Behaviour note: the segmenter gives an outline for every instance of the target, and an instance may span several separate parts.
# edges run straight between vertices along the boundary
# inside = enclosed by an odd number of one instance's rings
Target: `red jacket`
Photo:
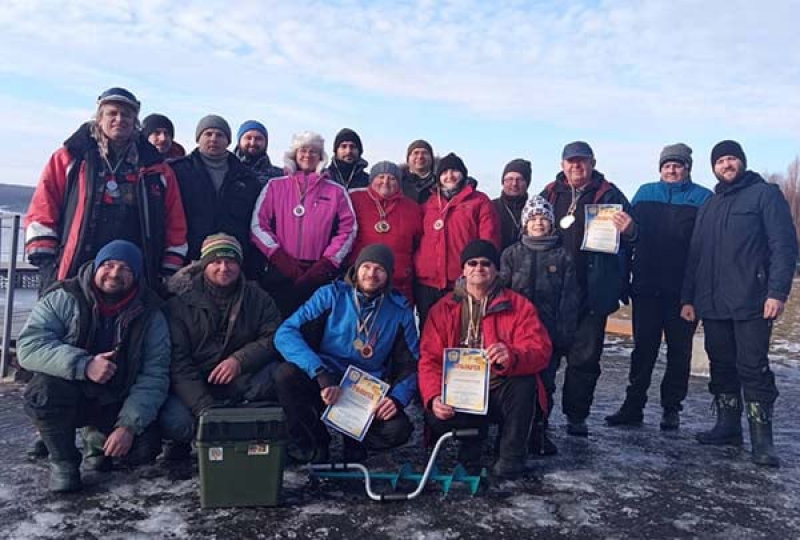
[[[375,243],[383,243],[392,250],[395,260],[393,286],[403,294],[412,306],[413,304],[413,292],[412,287],[414,275],[413,262],[413,254],[419,244],[422,233],[422,213],[418,204],[400,191],[388,199],[384,199],[370,187],[349,191],[356,216],[358,226],[358,230],[353,249],[349,257],[348,266],[354,262],[363,247]],[[391,230],[385,233],[376,232],[375,225],[380,219],[377,203],[381,205],[384,211]]]
[[[438,289],[452,289],[456,280],[463,274],[460,262],[461,251],[474,239],[483,239],[492,242],[500,252],[501,244],[501,234],[500,219],[490,199],[484,193],[477,191],[472,185],[468,185],[448,202],[437,194],[433,194],[422,207],[423,213],[423,232],[419,249],[415,256],[415,269],[418,281],[424,285]],[[436,230],[435,225],[440,218],[443,222],[443,227]]]
[[[547,411],[547,400],[544,386],[538,373],[546,368],[551,359],[552,347],[548,332],[540,320],[533,304],[523,296],[508,289],[503,288],[490,303],[482,323],[484,348],[500,341],[511,349],[511,361],[501,370],[491,367],[495,374],[512,377],[537,374],[539,403],[543,410]],[[464,291],[458,290],[447,295],[431,308],[422,333],[418,371],[418,378],[422,402],[430,411],[432,400],[441,394],[443,354],[445,348],[456,348],[460,346],[462,297]]]
[[[96,143],[91,137],[88,123],[83,125],[51,157],[43,171],[32,198],[26,218],[26,255],[34,261],[38,256],[58,256],[58,272],[56,278],[60,280],[76,275],[79,260],[76,254],[81,253],[86,244],[85,225],[90,219],[94,201],[97,164]],[[173,171],[153,147],[141,136],[137,141],[139,160],[137,181],[141,186],[138,203],[142,216],[143,226],[147,231],[142,241],[148,280],[154,280],[159,270],[173,272],[183,265],[187,250],[187,228],[179,188]],[[87,169],[91,178],[87,179]]]

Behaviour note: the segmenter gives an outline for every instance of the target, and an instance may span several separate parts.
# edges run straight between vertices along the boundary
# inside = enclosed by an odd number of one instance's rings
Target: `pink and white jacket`
[[[346,189],[330,178],[327,173],[306,173],[298,171],[289,176],[271,179],[263,188],[257,201],[251,223],[251,240],[269,259],[279,247],[296,259],[303,261],[316,261],[325,257],[338,269],[352,249],[357,232],[357,226],[354,209]],[[306,213],[301,217],[294,216],[293,210],[301,203],[300,192],[303,185],[307,185],[305,196],[302,201]]]

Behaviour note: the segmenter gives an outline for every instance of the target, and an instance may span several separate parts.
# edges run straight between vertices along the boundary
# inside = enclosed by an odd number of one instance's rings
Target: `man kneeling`
[[[419,354],[418,336],[412,311],[402,294],[391,289],[394,258],[390,249],[382,244],[372,244],[363,249],[345,279],[337,281],[320,289],[281,326],[276,337],[276,346],[287,361],[278,368],[276,383],[279,399],[285,411],[293,443],[290,455],[298,461],[327,461],[330,437],[320,417],[325,406],[336,402],[340,394],[339,382],[346,369],[352,365],[390,384],[390,391],[377,407],[374,420],[362,444],[348,437],[344,436],[344,462],[358,462],[366,458],[367,450],[385,450],[401,445],[409,439],[413,428],[404,410],[417,388],[416,367]]]
[[[25,409],[36,425],[50,454],[50,490],[59,492],[79,490],[82,486],[79,468],[81,456],[75,445],[75,429],[81,427],[84,440],[84,465],[89,469],[108,470],[111,458],[125,458],[130,465],[151,461],[160,453],[160,440],[154,421],[168,391],[170,352],[168,325],[159,308],[159,300],[140,280],[143,271],[142,254],[138,247],[128,241],[116,240],[104,246],[93,261],[84,264],[76,277],[56,284],[35,306],[19,338],[18,353],[21,366],[35,373],[25,392]]]
[[[168,302],[172,343],[172,390],[160,414],[160,423],[164,438],[171,442],[165,452],[165,460],[176,460],[189,458],[197,417],[213,405],[235,406],[245,401],[275,399],[272,375],[278,359],[272,340],[281,321],[279,313],[271,297],[252,282],[247,282],[242,274],[242,247],[235,237],[217,233],[206,238],[202,245],[200,264],[193,264],[178,272],[170,281],[169,289],[178,294]]]
[[[425,410],[425,419],[436,437],[452,429],[478,427],[480,434],[478,440],[462,440],[458,460],[469,470],[478,469],[489,420],[501,423],[498,458],[492,472],[499,477],[511,477],[524,471],[528,437],[537,402],[545,409],[547,400],[539,374],[548,365],[551,353],[551,341],[532,304],[524,297],[500,285],[498,281],[499,254],[492,243],[476,239],[463,250],[461,257],[463,277],[457,281],[455,290],[434,305],[423,329],[420,362],[420,390]],[[443,352],[447,348],[483,348],[491,368],[488,416],[459,413],[442,401]]]

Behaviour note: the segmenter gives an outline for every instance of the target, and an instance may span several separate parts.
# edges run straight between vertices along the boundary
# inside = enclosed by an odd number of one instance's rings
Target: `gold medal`
[[[297,218],[304,216],[305,212],[306,212],[305,207],[301,204],[297,204],[299,205],[295,206],[292,212],[294,216],[299,217]]]
[[[361,352],[364,347],[365,347],[365,343],[359,338],[356,338],[353,342],[354,347],[357,351]]]
[[[373,350],[372,346],[368,344],[365,344],[360,350],[360,352],[363,358],[367,359],[372,357],[374,351]]]
[[[568,229],[574,224],[576,219],[574,215],[568,214],[561,218],[559,222],[561,228],[564,229]]]
[[[438,219],[434,222],[433,226],[434,230],[438,231],[444,228],[444,223],[443,219]]]
[[[379,233],[383,234],[389,232],[391,228],[389,223],[385,220],[380,220],[374,225],[374,229]]]

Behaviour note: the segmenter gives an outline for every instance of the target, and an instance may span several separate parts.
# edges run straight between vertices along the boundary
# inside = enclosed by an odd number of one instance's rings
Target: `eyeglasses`
[[[494,264],[490,261],[485,259],[475,260],[477,259],[467,260],[466,265],[470,267],[475,267],[479,266],[483,268],[489,268]]]

